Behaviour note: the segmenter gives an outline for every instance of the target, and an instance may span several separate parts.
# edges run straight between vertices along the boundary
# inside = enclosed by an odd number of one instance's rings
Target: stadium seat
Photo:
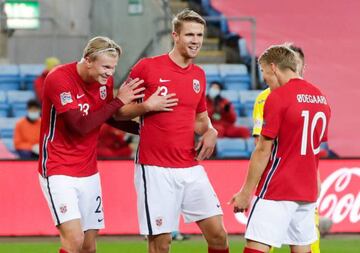
[[[217,158],[244,157],[249,157],[250,153],[247,151],[246,142],[244,139],[240,138],[219,138],[217,141],[216,151],[217,151]]]
[[[22,117],[26,116],[27,112],[27,104],[25,103],[14,103],[13,105],[12,103],[11,110],[11,116],[16,117]]]
[[[0,137],[3,138],[11,138],[13,137],[13,133],[16,123],[19,119],[20,118],[0,118]]]
[[[231,102],[232,103],[237,114],[239,117],[241,110],[242,112],[242,106],[239,100],[238,91],[236,90],[222,90],[221,92],[221,96],[225,98]]]
[[[36,98],[35,97],[35,95],[33,91],[7,91],[7,99],[9,104],[20,103],[27,103],[28,101],[28,100]]]
[[[219,67],[220,72],[221,76],[225,77],[226,76],[237,76],[248,75],[248,70],[245,64],[220,64]]]
[[[238,117],[236,121],[236,125],[248,127],[250,129],[252,129],[253,125],[253,119],[250,115],[249,117]]]
[[[246,139],[247,151],[250,153],[252,153],[255,148],[255,141],[253,137]]]
[[[239,91],[239,93],[240,103],[242,104],[244,111],[243,109],[242,115],[247,116],[252,116],[252,114],[254,103],[257,97],[261,91],[257,90],[249,90],[247,91]]]
[[[15,151],[14,142],[12,137],[10,138],[1,138],[1,140],[5,146],[9,151],[14,153]]]
[[[7,117],[9,112],[9,105],[7,103],[7,99],[6,94],[5,92],[0,90],[0,117]]]
[[[32,90],[33,88],[33,83],[36,78],[42,73],[45,67],[43,64],[20,64],[19,67],[21,80],[22,82],[22,88],[28,90]]]
[[[211,82],[215,81],[222,82],[222,78],[220,74],[219,66],[216,64],[201,64],[200,66],[204,71],[206,75],[207,85],[208,86]]]
[[[20,87],[21,79],[19,73],[19,67],[16,65],[0,65],[0,90],[4,91],[5,90],[18,90]]]

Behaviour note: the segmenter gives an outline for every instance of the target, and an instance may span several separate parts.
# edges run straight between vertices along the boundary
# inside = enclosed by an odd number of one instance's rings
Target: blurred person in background
[[[98,158],[126,158],[130,159],[132,157],[133,151],[130,144],[132,140],[132,136],[127,136],[125,132],[111,126],[105,123],[100,130],[98,143],[97,150],[97,154]]]
[[[39,154],[39,141],[41,121],[41,111],[40,104],[35,100],[29,100],[27,103],[27,115],[19,120],[16,124],[14,131],[14,146],[17,153],[21,159],[25,159],[38,158]]]
[[[238,137],[245,138],[249,138],[251,135],[250,131],[247,127],[243,127],[235,125],[237,115],[235,111],[234,107],[230,101],[223,97],[222,98],[221,92],[223,89],[223,85],[217,81],[213,81],[210,85],[208,93],[206,98],[208,114],[210,118],[213,125],[218,132],[218,137],[231,137],[235,138]]]
[[[55,57],[47,57],[44,63],[45,67],[45,68],[41,75],[37,77],[34,81],[34,89],[37,100],[41,103],[42,103],[42,92],[44,84],[45,79],[48,74],[50,71],[61,63],[59,59]]]

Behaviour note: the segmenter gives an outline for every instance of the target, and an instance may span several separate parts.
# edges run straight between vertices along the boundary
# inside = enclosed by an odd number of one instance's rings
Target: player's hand
[[[144,103],[147,109],[147,111],[173,111],[172,107],[177,106],[178,102],[178,98],[175,98],[176,94],[173,93],[165,95],[166,96],[160,95],[161,89],[159,86],[158,88]]]
[[[124,104],[127,104],[133,101],[134,100],[144,97],[144,96],[145,95],[140,93],[146,89],[144,87],[138,88],[137,87],[145,81],[138,78],[136,78],[129,81],[125,81],[121,86],[118,91],[118,93],[116,97],[121,100]]]
[[[250,205],[252,193],[248,193],[243,190],[242,190],[233,195],[232,199],[228,202],[229,205],[233,205],[234,207],[233,209],[234,213],[241,212],[246,212],[248,209]]]
[[[200,161],[206,159],[210,158],[215,148],[216,144],[217,135],[217,131],[213,128],[209,128],[200,138],[195,149],[198,153],[196,160]]]

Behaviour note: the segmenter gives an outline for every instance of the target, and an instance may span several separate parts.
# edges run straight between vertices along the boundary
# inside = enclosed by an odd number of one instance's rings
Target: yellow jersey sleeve
[[[259,136],[261,132],[263,121],[263,115],[264,105],[267,98],[270,93],[270,88],[266,88],[268,89],[263,90],[257,97],[254,104],[253,115],[253,128],[252,135],[255,136]]]

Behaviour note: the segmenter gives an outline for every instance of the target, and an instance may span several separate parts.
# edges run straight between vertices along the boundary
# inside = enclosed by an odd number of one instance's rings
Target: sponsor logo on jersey
[[[64,92],[60,94],[60,99],[61,103],[63,106],[69,103],[72,103],[73,102],[72,97],[70,92]]]
[[[199,93],[200,91],[200,84],[199,80],[195,79],[193,79],[193,88],[195,92],[195,93]]]
[[[77,94],[76,97],[78,99],[82,98],[85,94],[80,94],[82,95]]]
[[[105,100],[107,96],[107,93],[106,86],[101,86],[99,89],[100,94],[100,98],[103,100]]]
[[[61,213],[64,214],[67,212],[67,208],[66,204],[61,204],[59,208]]]

